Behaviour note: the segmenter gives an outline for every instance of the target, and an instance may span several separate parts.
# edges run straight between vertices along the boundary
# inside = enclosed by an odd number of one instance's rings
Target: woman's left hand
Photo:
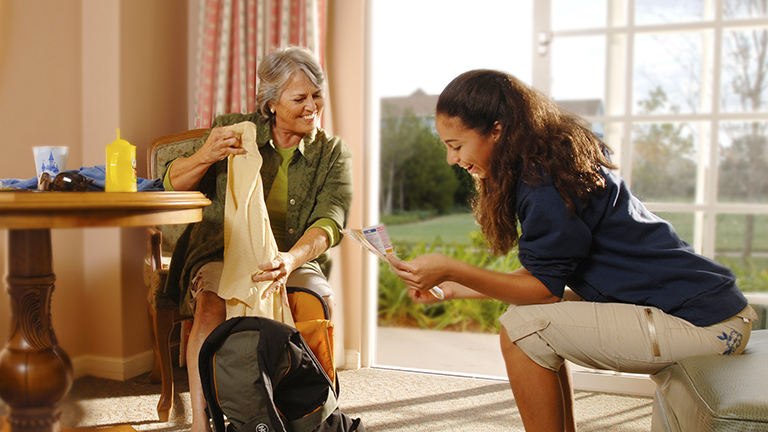
[[[447,270],[451,265],[451,258],[440,254],[432,254],[422,255],[409,262],[401,260],[393,254],[388,254],[387,259],[392,269],[406,284],[410,288],[422,291],[428,290],[447,280]]]
[[[278,252],[276,258],[259,266],[260,273],[256,274],[252,278],[254,282],[267,281],[274,281],[262,294],[262,298],[267,298],[276,291],[281,290],[284,304],[288,305],[287,298],[286,285],[288,277],[297,266],[296,259],[292,254],[285,252]]]

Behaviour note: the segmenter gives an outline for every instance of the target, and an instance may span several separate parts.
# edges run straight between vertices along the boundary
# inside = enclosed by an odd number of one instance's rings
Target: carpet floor
[[[443,431],[524,431],[509,384],[501,381],[373,368],[340,371],[340,409],[352,418],[361,418],[368,432]],[[149,383],[145,374],[126,381],[117,381],[87,376],[76,380],[63,404],[62,427],[67,428],[96,428],[129,426],[138,431],[178,432],[190,430],[191,415],[186,370],[177,367],[174,371],[175,399],[170,421],[162,423],[157,420],[156,406],[161,385]],[[576,411],[578,431],[650,431],[652,398],[581,391],[576,391]],[[7,414],[7,408],[0,400],[0,416]]]

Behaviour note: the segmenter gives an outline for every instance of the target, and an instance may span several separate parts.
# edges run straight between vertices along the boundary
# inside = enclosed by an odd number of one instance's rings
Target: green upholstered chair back
[[[154,179],[160,177],[164,171],[167,164],[172,160],[189,153],[204,135],[208,129],[195,129],[160,137],[151,142],[148,152],[148,170],[150,178]],[[186,223],[177,225],[169,225],[157,226],[163,235],[162,240],[163,255],[170,255],[179,237],[187,227]]]

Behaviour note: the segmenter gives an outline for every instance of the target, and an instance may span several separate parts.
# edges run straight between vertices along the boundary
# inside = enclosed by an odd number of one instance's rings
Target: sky
[[[429,94],[439,94],[448,83],[459,74],[472,69],[485,68],[501,70],[512,74],[526,82],[531,82],[532,22],[532,0],[425,0],[373,0],[373,73],[374,91],[379,97],[406,96],[420,88]]]
[[[439,94],[448,83],[459,74],[471,69],[486,68],[501,70],[512,74],[527,83],[531,83],[533,51],[533,0],[372,0],[373,77],[374,97],[408,96],[419,88],[432,95]],[[551,62],[550,95],[557,100],[604,98],[606,81],[606,37],[602,35],[558,38],[551,43]],[[661,83],[673,99],[681,67],[680,56],[690,50],[680,46],[680,36],[643,43],[639,40],[635,47],[635,98],[646,98],[649,88]],[[555,30],[606,26],[606,0],[552,0],[552,25]],[[643,0],[634,15],[642,23],[697,21],[702,13],[695,0]],[[648,71],[659,77],[669,77],[668,82],[645,82]]]

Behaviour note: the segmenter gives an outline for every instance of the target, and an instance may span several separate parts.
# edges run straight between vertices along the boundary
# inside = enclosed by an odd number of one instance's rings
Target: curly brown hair
[[[586,205],[590,195],[600,192],[606,186],[601,167],[616,168],[604,153],[608,148],[579,118],[560,109],[551,99],[508,74],[491,70],[474,70],[458,75],[439,95],[436,110],[437,116],[458,117],[467,128],[485,137],[489,137],[496,122],[502,125],[501,136],[492,149],[488,176],[483,179],[475,177],[477,194],[472,203],[474,214],[492,251],[497,254],[505,254],[517,245],[519,238],[517,227],[516,197],[517,185],[520,180],[530,184],[539,184],[550,178],[569,210],[574,213],[578,205]]]

